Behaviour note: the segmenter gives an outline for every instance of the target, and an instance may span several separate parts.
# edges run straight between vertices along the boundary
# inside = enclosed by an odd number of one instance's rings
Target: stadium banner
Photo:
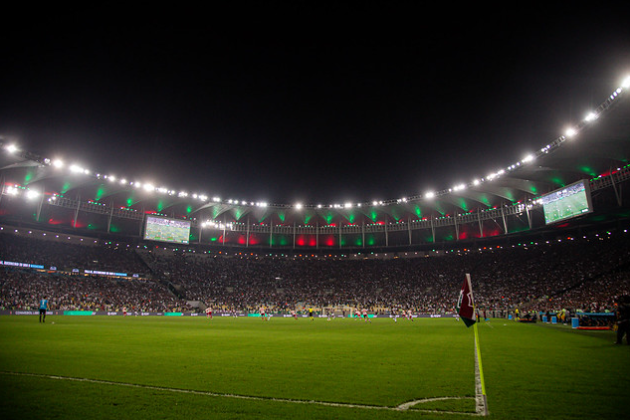
[[[131,311],[124,312],[120,311],[95,311],[73,310],[48,310],[47,315],[86,316],[158,316],[193,317],[205,317],[205,313],[189,312],[153,312]],[[260,317],[260,313],[228,312],[215,312],[212,317]],[[5,315],[39,315],[39,310],[0,310],[0,316]],[[446,314],[414,314],[411,318],[456,318],[456,314],[448,313]],[[396,316],[388,314],[369,314],[368,318],[385,318],[392,319]],[[284,313],[271,313],[269,317],[291,318],[292,315]],[[315,314],[314,318],[328,318],[328,315],[319,314]],[[308,318],[308,314],[298,314],[297,318]],[[340,315],[333,318],[345,318]],[[403,319],[404,317],[398,315],[398,318]]]
[[[34,315],[39,316],[39,310],[1,310],[0,315]],[[51,310],[47,310],[46,315],[63,315],[63,311],[59,311],[57,310],[53,311]]]
[[[95,312],[89,311],[82,311],[78,310],[80,311],[64,311],[64,313],[62,314],[69,316],[90,316],[95,315]]]

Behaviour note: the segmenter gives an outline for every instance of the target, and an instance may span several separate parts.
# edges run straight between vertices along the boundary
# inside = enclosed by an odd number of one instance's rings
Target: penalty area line
[[[282,403],[312,405],[325,406],[329,407],[374,410],[407,411],[413,407],[413,411],[429,413],[454,414],[476,416],[480,416],[479,412],[471,412],[421,409],[415,407],[420,404],[438,401],[472,399],[476,399],[473,397],[439,397],[420,399],[403,403],[397,406],[383,406],[360,404],[330,402],[324,401],[289,399],[271,397],[251,396],[245,395],[194,390],[128,383],[94,379],[19,372],[0,371],[4,375],[31,377],[47,379],[89,383],[94,384],[135,388],[167,392],[206,396],[224,398],[229,398],[256,401],[269,401]]]

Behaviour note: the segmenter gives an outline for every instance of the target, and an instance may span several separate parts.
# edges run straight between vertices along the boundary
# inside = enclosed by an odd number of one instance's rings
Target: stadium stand
[[[0,308],[7,310],[23,310],[33,308],[41,295],[48,295],[53,309],[118,311],[125,307],[136,311],[200,311],[208,305],[218,311],[256,312],[262,305],[279,314],[311,307],[320,309],[333,308],[341,311],[353,308],[367,308],[374,313],[388,314],[393,310],[410,310],[418,314],[447,314],[453,312],[464,273],[472,273],[477,306],[487,317],[507,317],[518,307],[522,314],[534,311],[538,313],[569,311],[597,312],[614,311],[616,297],[630,293],[630,243],[627,231],[602,232],[588,236],[455,253],[430,257],[404,257],[392,254],[388,259],[351,259],[340,256],[316,257],[202,254],[170,249],[120,244],[67,244],[63,242],[19,236],[6,229],[0,235],[0,250],[3,260],[44,265],[44,270],[5,265],[0,278]],[[143,273],[139,276],[85,275],[76,268],[118,273]]]

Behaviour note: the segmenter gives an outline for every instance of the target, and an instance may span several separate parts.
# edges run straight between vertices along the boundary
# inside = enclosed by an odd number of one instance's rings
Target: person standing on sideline
[[[46,313],[48,305],[48,300],[47,296],[45,296],[40,300],[39,305],[39,321],[40,323],[44,322],[45,324]]]
[[[626,336],[626,341],[630,346],[630,296],[625,295],[618,298],[618,307],[616,312],[617,324],[617,338],[614,344],[622,344],[623,337]]]

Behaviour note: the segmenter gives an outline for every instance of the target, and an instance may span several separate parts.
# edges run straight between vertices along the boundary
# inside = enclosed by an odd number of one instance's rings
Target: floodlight
[[[434,198],[435,196],[435,192],[430,191],[432,192],[428,192],[425,194],[425,198],[430,199]]]
[[[585,117],[585,121],[590,122],[596,120],[598,117],[597,113],[591,112]]]
[[[296,203],[294,207],[298,210],[302,209],[303,205],[300,203]]]
[[[12,154],[19,150],[18,149],[14,144],[9,144],[11,145],[7,145],[6,148],[7,151]]]
[[[528,155],[524,158],[523,157],[522,163],[526,163],[530,162],[534,160],[534,155],[530,155],[532,154]]]
[[[622,83],[622,85],[621,87],[625,89],[628,88],[630,88],[630,76],[627,76]]]
[[[575,136],[577,133],[577,131],[573,128],[568,128],[565,132],[565,136],[570,138],[571,137]]]
[[[36,191],[32,190],[28,190],[26,194],[26,197],[29,199],[33,199],[39,196],[39,193]]]
[[[64,166],[64,162],[58,159],[56,161],[55,159],[52,163],[55,168],[62,168]]]

